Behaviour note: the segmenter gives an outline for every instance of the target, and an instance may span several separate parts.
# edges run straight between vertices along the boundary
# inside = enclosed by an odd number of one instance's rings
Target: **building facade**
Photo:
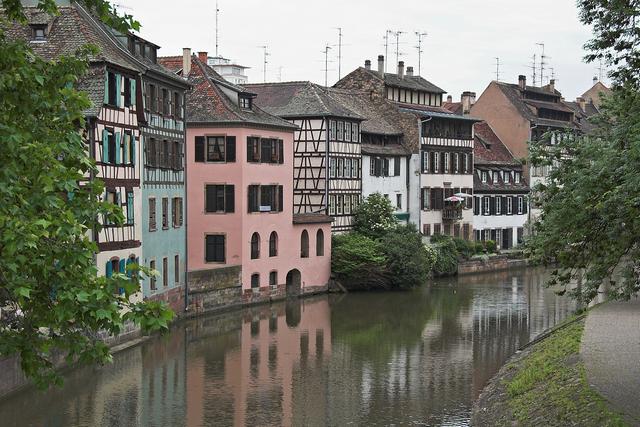
[[[474,167],[474,211],[473,224],[476,241],[483,241],[494,240],[498,249],[509,249],[522,243],[524,235],[525,226],[528,218],[529,190],[523,171],[522,163],[515,159],[486,122],[475,124]]]
[[[472,206],[473,178],[473,124],[476,120],[457,114],[443,107],[444,90],[420,76],[414,75],[412,66],[405,69],[404,62],[399,61],[396,73],[384,73],[384,56],[380,55],[378,59],[378,70],[372,70],[370,61],[365,61],[365,66],[354,70],[335,84],[337,88],[365,91],[391,104],[401,115],[394,122],[403,132],[403,144],[411,154],[408,165],[408,196],[410,220],[416,224],[426,237],[442,233],[468,239],[473,238],[472,228],[473,224]],[[463,195],[460,201],[451,198],[456,194]]]
[[[258,106],[271,114],[284,118],[297,126],[294,141],[294,196],[293,209],[295,214],[322,213],[333,217],[332,232],[343,232],[352,229],[354,210],[362,200],[362,162],[360,132],[360,124],[363,118],[343,105],[331,96],[329,90],[309,82],[281,83],[254,84],[245,86],[258,95],[256,102]]]
[[[233,62],[230,60],[221,56],[217,56],[208,58],[207,64],[213,68],[219,75],[229,82],[234,84],[243,85],[248,83],[248,78],[245,73],[245,70],[251,68]]]
[[[95,160],[98,169],[96,176],[87,176],[88,179],[101,179],[104,183],[105,191],[101,198],[122,208],[125,220],[124,224],[120,225],[103,220],[101,229],[92,231],[92,238],[96,241],[98,249],[96,259],[98,274],[109,276],[117,272],[126,273],[128,264],[138,263],[142,255],[141,198],[141,139],[140,124],[144,119],[141,101],[141,75],[145,67],[118,44],[112,32],[77,3],[59,5],[59,16],[44,14],[34,7],[25,7],[27,25],[13,25],[6,31],[10,38],[26,40],[35,53],[51,61],[62,54],[72,54],[78,49],[90,43],[99,46],[102,55],[91,60],[87,74],[79,79],[77,89],[87,92],[91,105],[86,112],[86,142],[90,157]],[[140,300],[141,294],[133,297]]]
[[[255,104],[256,95],[242,87],[227,82],[207,65],[207,57],[193,55],[187,50],[182,57],[161,58],[160,62],[188,79],[193,88],[187,97],[187,220],[189,306],[197,310],[209,310],[223,305],[261,301],[327,289],[330,271],[330,218],[322,214],[293,215],[294,124],[262,111]]]

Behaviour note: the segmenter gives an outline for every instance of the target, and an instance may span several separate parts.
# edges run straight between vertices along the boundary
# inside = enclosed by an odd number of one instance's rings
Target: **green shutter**
[[[124,135],[124,140],[122,154],[122,164],[129,164],[130,161],[129,158],[131,139],[131,135],[126,133]]]
[[[102,149],[103,147],[102,162],[104,163],[108,163],[109,161],[109,131],[105,129],[104,129],[102,133]]]
[[[104,91],[104,96],[103,98],[104,104],[108,104],[109,100],[109,73],[105,71]]]
[[[112,276],[112,265],[111,261],[107,261],[106,265],[105,274],[106,277],[109,278]]]
[[[115,164],[120,164],[120,155],[122,150],[121,149],[121,136],[120,132],[115,132]]]
[[[126,261],[125,259],[121,259],[119,262],[119,273],[125,273],[126,271]]]
[[[131,79],[130,82],[130,104],[131,106],[135,106],[136,102],[136,81],[135,79]]]
[[[127,194],[127,221],[130,225],[134,223],[134,202],[133,193],[131,192]]]
[[[131,164],[135,165],[136,161],[136,144],[135,135],[132,134],[131,137],[131,153],[130,151],[131,158],[130,160]]]
[[[121,82],[121,75],[119,74],[115,74],[116,86],[116,107],[120,107],[121,97],[121,86],[120,88]]]

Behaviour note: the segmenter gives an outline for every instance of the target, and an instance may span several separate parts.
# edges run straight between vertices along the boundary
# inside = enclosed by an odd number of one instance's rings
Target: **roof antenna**
[[[325,47],[324,51],[323,51],[325,55],[325,70],[324,68],[325,74],[325,88],[329,87],[328,86],[328,55],[329,51],[331,48],[328,43],[327,45],[326,43]]]
[[[270,54],[267,52],[268,46],[266,45],[262,45],[264,46],[257,46],[262,49],[263,49],[263,82],[266,83],[266,79],[267,63],[268,63],[267,58]]]
[[[496,81],[499,81],[500,79],[500,61],[499,57],[495,57],[496,63]]]
[[[401,34],[404,34],[404,32],[399,30],[394,33],[394,34],[396,38],[396,66],[399,62],[399,58],[400,54],[399,47],[399,38]]]
[[[542,52],[541,51],[540,62],[540,86],[542,87],[544,84],[544,68],[547,63],[545,62],[545,58],[548,58],[545,54],[545,46],[544,42],[540,42],[542,43],[536,43],[536,45],[541,46]]]
[[[342,56],[341,52],[342,46],[342,29],[341,27],[337,27],[339,40],[338,41],[338,80],[342,79],[341,78],[341,64]]]
[[[215,35],[215,56],[219,58],[219,30],[218,19],[220,10],[218,6],[218,1],[216,0],[216,4]]]
[[[386,74],[387,69],[388,57],[389,35],[395,33],[391,30],[386,30],[384,38],[385,42],[385,54],[384,71]]]
[[[418,52],[418,76],[422,75],[421,74],[421,54],[423,53],[422,46],[423,37],[428,35],[429,34],[425,31],[426,32],[420,32],[416,31],[415,33],[418,38],[418,44],[416,48]]]

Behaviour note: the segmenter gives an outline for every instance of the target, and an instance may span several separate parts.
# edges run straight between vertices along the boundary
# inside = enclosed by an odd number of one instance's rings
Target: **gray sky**
[[[536,43],[544,42],[549,67],[554,67],[557,87],[567,99],[572,100],[591,86],[593,76],[597,75],[597,64],[584,64],[582,46],[590,38],[590,29],[580,24],[575,0],[421,0],[329,0],[315,1],[293,0],[219,0],[219,54],[252,68],[248,71],[250,82],[262,82],[263,60],[261,45],[268,45],[267,81],[310,80],[324,85],[324,45],[332,45],[329,55],[329,85],[338,79],[338,27],[342,27],[343,37],[342,58],[342,76],[364,63],[364,59],[371,59],[375,69],[377,56],[384,53],[384,36],[387,29],[404,31],[400,36],[400,59],[417,70],[417,31],[428,33],[423,43],[422,76],[445,90],[457,101],[463,90],[476,91],[478,96],[495,76],[495,56],[500,58],[500,81],[517,82],[517,74],[526,74],[529,83],[532,79],[530,66],[534,52],[540,57],[541,49]],[[215,52],[215,0],[183,0],[170,2],[154,0],[113,0],[128,8],[120,10],[133,14],[143,25],[141,35],[162,47],[160,55],[180,55],[183,47],[190,47],[195,51]],[[396,69],[395,37],[389,47],[389,73]],[[548,68],[544,76],[551,76]]]

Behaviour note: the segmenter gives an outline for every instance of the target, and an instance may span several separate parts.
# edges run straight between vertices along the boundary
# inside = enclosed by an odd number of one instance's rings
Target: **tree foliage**
[[[104,189],[101,181],[85,179],[98,171],[89,157],[82,136],[84,120],[83,112],[89,105],[88,97],[72,88],[88,67],[87,55],[95,53],[92,48],[81,49],[74,57],[62,57],[55,61],[45,61],[33,54],[25,43],[7,40],[0,24],[0,169],[0,310],[0,356],[18,355],[24,373],[42,387],[62,380],[55,368],[55,360],[63,355],[69,363],[103,363],[111,360],[108,348],[99,337],[102,333],[115,335],[121,332],[126,321],[136,322],[146,331],[165,329],[174,314],[161,302],[131,302],[130,297],[140,291],[139,279],[149,271],[131,265],[127,275],[117,274],[112,278],[98,277],[94,257],[98,247],[90,238],[90,232],[100,230],[100,218],[121,225],[125,220],[120,207],[98,200]],[[23,17],[19,0],[2,0],[6,18],[20,21]],[[86,0],[96,13],[105,12],[108,3],[100,0]],[[107,21],[122,25],[131,25],[132,19],[105,16]],[[40,7],[55,14],[54,1],[41,0]]]
[[[354,215],[354,230],[360,233],[373,238],[379,237],[387,231],[395,227],[397,222],[394,216],[394,209],[389,199],[381,194],[377,192],[369,195],[357,208]]]
[[[424,284],[430,275],[431,269],[435,261],[430,255],[422,241],[422,237],[418,232],[415,226],[411,224],[399,226],[391,232],[387,232],[385,236],[381,239],[382,247],[387,260],[387,267],[390,285],[394,288],[411,288],[420,286]]]
[[[533,165],[553,165],[548,180],[536,190],[542,213],[529,243],[529,251],[534,258],[546,264],[557,263],[559,267],[553,274],[550,283],[563,285],[575,297],[587,302],[595,298],[601,285],[605,284],[612,297],[627,299],[640,290],[638,275],[640,268],[640,157],[640,96],[638,92],[638,77],[640,70],[640,31],[637,20],[640,10],[638,1],[580,0],[581,18],[584,23],[593,26],[594,37],[585,47],[589,49],[588,62],[602,57],[614,68],[610,74],[614,80],[613,93],[603,104],[601,114],[594,121],[597,130],[585,137],[563,136],[555,144],[537,143],[529,145]],[[569,283],[578,276],[583,279],[582,287],[570,288]]]
[[[380,242],[356,232],[333,236],[332,249],[332,271],[340,281],[348,285],[352,288],[367,288],[371,287],[384,286],[386,279],[386,261]]]

